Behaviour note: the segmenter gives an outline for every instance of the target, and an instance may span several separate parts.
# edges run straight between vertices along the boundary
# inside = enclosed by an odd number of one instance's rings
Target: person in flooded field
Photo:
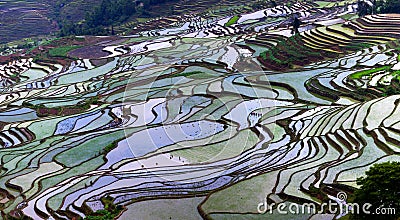
[[[295,13],[292,18],[291,21],[293,29],[292,28],[291,34],[299,34],[299,28],[301,24],[301,22],[298,17],[300,16],[296,13]]]

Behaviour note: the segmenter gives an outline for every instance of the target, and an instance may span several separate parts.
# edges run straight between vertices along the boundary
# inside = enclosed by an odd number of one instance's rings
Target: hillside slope
[[[56,31],[57,29],[57,25],[50,17],[52,10],[50,5],[43,1],[33,1],[35,0],[19,1],[17,2],[9,0],[4,0],[6,1],[0,3],[0,43],[3,43],[20,39],[25,38],[41,35],[47,35]]]

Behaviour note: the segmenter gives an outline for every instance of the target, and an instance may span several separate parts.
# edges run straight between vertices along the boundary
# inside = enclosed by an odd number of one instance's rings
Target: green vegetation
[[[5,44],[1,44],[0,47],[0,53],[5,53],[9,52],[12,53],[12,51],[17,50],[21,50],[26,49],[28,52],[37,47],[40,43],[37,39],[33,40],[30,38],[26,38],[28,39],[24,39],[12,42],[12,43]]]
[[[361,17],[362,16],[369,14],[377,13],[381,14],[390,13],[400,13],[400,1],[396,0],[377,0],[373,1],[376,5],[374,7],[370,7],[366,2],[362,1],[358,1],[358,13]]]
[[[105,29],[107,26],[116,24],[116,23],[125,21],[132,15],[136,12],[135,6],[135,2],[131,0],[119,0],[115,1],[107,0],[102,0],[101,4],[93,9],[91,12],[87,12],[85,16],[85,20],[82,22],[73,23],[72,21],[68,20],[61,21],[61,29],[60,36],[77,35],[85,35],[89,34],[93,35],[100,34],[109,34],[109,30]],[[110,34],[114,34],[112,29]]]
[[[400,183],[400,162],[386,162],[381,164],[376,164],[373,166],[366,172],[366,176],[361,178],[357,179],[357,184],[361,186],[354,194],[354,200],[353,202],[357,203],[361,206],[366,203],[369,203],[373,206],[368,209],[372,212],[381,207],[388,208],[395,208],[397,212],[392,215],[387,214],[385,215],[374,214],[369,214],[361,213],[357,215],[353,215],[351,219],[398,219],[400,216],[399,209],[400,211],[400,196],[398,188],[398,184]]]
[[[104,148],[103,153],[106,154],[114,149],[118,146],[118,142],[119,142],[124,139],[119,139],[117,140],[116,140],[109,144],[105,147]]]
[[[389,56],[393,56],[395,54],[391,51],[387,51],[386,50],[385,55]]]
[[[11,78],[15,78],[16,80],[18,76],[19,75],[15,73],[9,76]]]
[[[379,13],[400,13],[400,1],[396,0],[379,0],[377,1],[376,2],[376,11]]]
[[[199,79],[206,79],[212,77],[213,77],[213,75],[205,73],[201,71],[194,71],[190,72],[184,72],[172,75],[169,77],[178,77],[183,76],[188,78]]]
[[[120,140],[125,137],[124,131],[114,131],[116,132],[111,132],[98,137],[93,138],[83,143],[76,147],[70,149],[56,156],[55,160],[56,160],[60,163],[64,164],[66,166],[73,167],[78,165],[84,162],[103,154],[105,149],[105,145]]]
[[[292,15],[262,16],[243,16],[242,6],[235,0],[232,7],[221,5],[223,1],[205,1],[193,16],[162,17],[139,25],[136,16],[146,14],[151,1],[136,1],[125,17],[118,15],[116,11],[123,0],[103,0],[89,12],[85,21],[75,19],[71,25],[76,32],[105,33],[130,29],[129,36],[86,37],[63,37],[33,50],[22,59],[14,55],[14,63],[4,64],[3,101],[0,123],[2,130],[0,141],[0,160],[3,172],[0,181],[3,189],[0,193],[2,217],[28,215],[36,219],[43,218],[70,219],[83,213],[82,218],[95,220],[134,219],[172,219],[182,212],[192,214],[178,219],[213,218],[237,218],[306,219],[336,217],[332,215],[281,215],[275,210],[272,215],[257,215],[257,205],[263,201],[291,204],[298,208],[311,202],[328,213],[327,209],[318,205],[331,199],[340,190],[349,193],[349,201],[353,202],[356,182],[375,162],[400,161],[398,121],[399,96],[381,97],[400,93],[400,71],[390,70],[400,48],[375,29],[372,36],[367,35],[370,25],[376,29],[380,28],[365,21],[365,31],[355,31],[351,25],[325,27],[288,37],[279,34]],[[382,187],[369,192],[367,177],[359,180],[361,193],[356,191],[358,201],[383,200],[378,196],[391,196],[398,202],[399,186],[384,182],[399,181],[399,172],[386,176],[395,168],[389,167],[382,170],[382,178],[375,178]],[[281,5],[292,5],[291,11],[301,11],[305,17],[316,18],[315,4],[298,5],[293,2],[277,1]],[[110,58],[102,50],[109,45],[119,45],[128,51]],[[338,8],[317,11],[317,17],[336,16],[343,11]],[[206,3],[214,3],[213,14],[199,14],[208,7]],[[384,30],[397,26],[388,16]],[[183,7],[172,8],[182,14],[195,9],[187,9]],[[132,203],[133,208],[119,216],[127,207],[117,205]],[[353,53],[346,52],[369,47],[369,42],[377,46]],[[30,58],[35,57],[43,61],[32,64]],[[364,76],[374,76],[367,80],[354,80]],[[105,18],[93,19],[101,13],[106,13]],[[215,26],[215,22],[235,28]],[[169,9],[157,6],[161,13]],[[55,0],[64,3],[76,0]],[[261,62],[266,69],[259,69]],[[188,33],[198,36],[189,38]],[[201,4],[193,1],[186,4]]]
[[[147,0],[141,1],[142,5],[133,0],[118,0],[114,1],[108,0],[102,0],[99,6],[96,6],[91,12],[87,12],[84,20],[75,23],[70,20],[66,20],[60,21],[61,25],[60,36],[77,35],[115,35],[114,26],[119,25],[126,21],[133,16],[138,16],[149,17],[150,6],[156,5],[170,0]]]
[[[61,47],[53,48],[49,50],[49,55],[53,57],[67,57],[68,52],[72,51],[72,50],[80,48],[82,46],[71,45],[73,46],[65,46]]]
[[[24,215],[22,217],[18,218],[15,217],[10,215],[11,214],[7,214],[5,219],[10,220],[31,220],[33,219]]]
[[[371,47],[373,45],[366,43],[351,43],[347,45],[343,48],[346,50],[357,51]]]
[[[115,206],[113,203],[114,199],[111,197],[104,197],[100,199],[105,208],[104,210],[99,210],[86,216],[85,220],[111,220],[115,218],[124,210],[123,206],[117,205],[119,206]]]
[[[328,201],[329,199],[325,192],[324,194],[323,188],[325,187],[317,188],[313,186],[310,186],[309,189],[308,193],[313,197],[318,199],[322,201]]]
[[[346,20],[350,20],[358,18],[359,17],[355,14],[347,14],[340,16],[341,18]]]
[[[27,107],[33,109],[37,112],[38,116],[43,116],[55,115],[59,116],[68,115],[79,113],[84,111],[90,108],[90,105],[95,104],[100,104],[97,96],[95,96],[83,101],[83,102],[79,103],[76,105],[72,106],[52,107],[47,107],[43,104],[36,105],[28,102],[24,102],[23,101],[22,106]]]
[[[400,70],[397,70],[392,73],[397,77],[395,78],[399,78],[399,80],[400,80],[399,76],[400,78]]]
[[[303,45],[301,38],[301,35],[297,34],[287,39],[283,39],[278,42],[277,45],[266,51],[261,53],[259,59],[266,66],[268,66],[274,69],[287,68],[291,68],[295,65],[302,65],[310,63],[316,60],[322,60],[328,57],[336,56],[335,54],[322,51],[317,51]]]
[[[391,46],[391,45],[388,46],[393,48],[393,51],[391,51],[393,54],[396,53],[398,54],[397,60],[400,61],[400,48],[399,43],[400,43],[399,41],[395,41],[397,42],[394,42],[395,46]]]
[[[316,1],[313,3],[318,4],[318,6],[322,8],[325,7],[330,6],[328,5],[333,4],[331,2],[323,1]]]
[[[391,67],[392,66],[383,66],[381,67],[361,71],[351,74],[350,77],[352,79],[360,79],[364,76],[368,76],[374,73],[382,71],[389,71]]]
[[[393,95],[400,94],[400,81],[399,79],[400,75],[394,73],[396,76],[397,77],[393,79],[390,85],[382,86],[381,85],[378,89],[383,92],[383,96],[389,96]]]
[[[226,27],[230,26],[234,24],[239,20],[240,16],[236,15],[232,17],[225,25]]]

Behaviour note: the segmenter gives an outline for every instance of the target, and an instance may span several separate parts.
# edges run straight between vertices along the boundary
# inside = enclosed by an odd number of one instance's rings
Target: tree
[[[357,5],[358,11],[358,15],[360,16],[364,16],[368,14],[371,14],[372,12],[372,7],[365,1],[364,0],[362,1],[359,0],[357,4],[358,6]]]
[[[376,9],[377,5],[376,4],[376,0],[373,0],[372,14],[376,14]]]
[[[400,13],[400,1],[398,0],[379,0],[377,1],[376,2],[376,9],[377,13]]]
[[[102,0],[100,4],[91,11],[87,12],[84,20],[76,23],[72,23],[71,21],[67,19],[60,22],[61,29],[60,34],[61,36],[76,35],[98,35],[109,34],[111,28],[111,34],[114,34],[114,27],[121,24],[126,21],[133,16],[150,17],[151,6],[167,2],[173,0],[142,0],[138,1],[132,0]]]
[[[362,213],[362,207],[360,209],[360,213],[352,215],[352,219],[387,219],[387,220],[400,218],[400,162],[386,162],[381,164],[377,164],[371,167],[366,173],[366,177],[357,178],[357,185],[361,186],[354,194],[354,199],[353,203],[357,203],[361,207],[365,204],[368,203],[372,205],[368,210],[371,214]],[[387,214],[386,215],[372,214],[372,213],[379,208],[395,208],[396,213],[391,215]]]

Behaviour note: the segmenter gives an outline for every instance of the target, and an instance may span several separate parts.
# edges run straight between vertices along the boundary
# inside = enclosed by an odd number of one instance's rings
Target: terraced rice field
[[[177,16],[174,24],[146,30],[137,30],[136,35],[123,37],[114,43],[98,44],[107,55],[91,59],[77,59],[66,65],[43,62],[27,57],[0,66],[0,163],[0,207],[3,216],[28,217],[35,219],[71,219],[100,216],[114,204],[120,212],[112,216],[121,219],[229,219],[282,218],[274,209],[271,214],[258,214],[257,206],[267,199],[277,204],[294,204],[301,206],[305,201],[321,205],[324,196],[334,196],[342,189],[357,187],[355,180],[374,164],[389,161],[399,161],[400,120],[400,95],[388,91],[387,86],[397,86],[399,74],[398,25],[399,17],[392,15],[380,15],[368,16],[347,22],[339,19],[328,23],[339,16],[355,13],[353,2],[347,1],[336,7],[330,3],[311,4],[303,2],[266,8],[257,11],[226,14],[224,10],[214,10],[215,17],[202,14],[184,18]],[[260,63],[260,54],[293,37],[289,26],[291,17],[297,11],[302,21],[298,42],[314,58],[278,72]],[[337,213],[297,215],[300,219],[334,219]],[[289,48],[277,60],[300,52]],[[320,59],[322,51],[333,56]]]
[[[53,33],[57,30],[57,25],[51,21],[50,16],[50,11],[48,10],[49,4],[45,1],[40,1],[28,0],[18,1],[4,0],[0,2],[0,43],[6,43],[10,41],[20,40],[22,38],[30,38],[30,37],[47,35]]]

